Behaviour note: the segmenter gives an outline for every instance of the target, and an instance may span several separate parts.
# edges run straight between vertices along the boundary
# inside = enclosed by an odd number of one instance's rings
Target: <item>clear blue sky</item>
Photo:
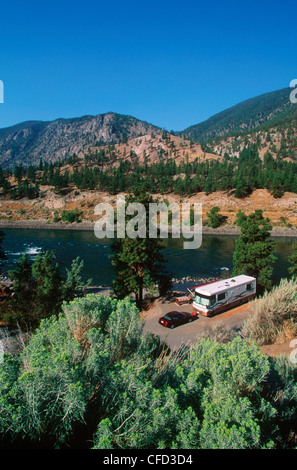
[[[211,1],[207,2],[164,0],[144,2],[139,1],[63,0],[3,0],[0,5],[0,78],[5,84],[5,103],[0,105],[0,128],[28,120],[51,120],[61,117],[76,117],[88,114],[94,115],[111,111],[131,115],[170,130],[181,130],[239,102],[257,95],[289,86],[291,80],[297,78],[296,55],[296,33],[297,25],[296,2],[246,1]]]

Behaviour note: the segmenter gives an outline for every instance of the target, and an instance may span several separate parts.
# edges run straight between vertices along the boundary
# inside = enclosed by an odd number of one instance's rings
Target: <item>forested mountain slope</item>
[[[204,142],[214,138],[234,134],[240,134],[264,125],[274,126],[289,120],[296,119],[297,115],[297,105],[291,103],[290,98],[291,88],[286,88],[268,93],[246,100],[215,115],[203,122],[192,126],[179,133],[189,139],[200,142]]]

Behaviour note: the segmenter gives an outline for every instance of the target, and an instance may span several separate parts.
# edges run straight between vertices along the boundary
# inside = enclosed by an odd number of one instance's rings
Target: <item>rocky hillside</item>
[[[105,169],[109,170],[114,167],[118,167],[120,163],[127,162],[132,162],[133,166],[144,165],[149,165],[163,161],[164,163],[173,159],[177,165],[182,162],[205,161],[214,159],[221,160],[219,155],[206,152],[202,149],[201,145],[163,131],[162,133],[150,134],[135,138],[110,146],[91,146],[77,153],[79,159],[74,168],[79,168],[86,165],[86,163],[94,161],[98,163],[98,156],[104,151],[107,160],[100,165]],[[73,170],[70,164],[69,171]]]
[[[108,113],[95,116],[85,116],[80,118],[70,119],[59,119],[49,122],[35,121],[27,122],[14,126],[0,130],[0,165],[4,168],[11,167],[21,164],[25,166],[37,164],[42,159],[52,162],[63,159],[91,146],[110,143],[121,142],[153,132],[160,131],[160,129],[148,123],[129,116],[122,115],[114,113]]]
[[[25,122],[5,129],[0,129],[0,166],[4,169],[11,168],[21,164],[26,167],[38,164],[41,158],[45,162],[52,163],[71,157],[75,154],[85,155],[105,145],[114,144],[125,144],[131,140],[146,136],[141,145],[133,143],[131,148],[125,147],[121,149],[127,153],[120,158],[125,158],[132,152],[135,163],[147,158],[153,161],[159,158],[160,137],[165,132],[158,127],[130,116],[108,113],[95,116],[86,116],[70,119],[58,119],[50,122],[36,121]],[[282,158],[288,156],[292,159],[297,158],[296,146],[297,126],[297,105],[290,102],[290,87],[247,100],[222,112],[199,124],[190,127],[181,132],[174,133],[181,140],[176,142],[172,136],[169,148],[163,148],[164,153],[174,158],[185,157],[201,157],[201,150],[194,145],[202,143],[202,153],[214,154],[223,157],[226,152],[231,156],[238,156],[243,147],[252,141],[256,143],[263,155],[268,150],[273,156]],[[157,135],[157,140],[152,144],[150,140],[151,135]]]

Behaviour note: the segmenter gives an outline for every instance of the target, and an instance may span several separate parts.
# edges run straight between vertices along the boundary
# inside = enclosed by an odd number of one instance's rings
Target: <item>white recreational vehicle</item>
[[[193,288],[194,292],[193,305],[193,315],[198,315],[198,313],[208,317],[224,311],[242,304],[251,300],[256,296],[256,278],[244,275],[240,275],[232,278],[215,281],[210,282]]]

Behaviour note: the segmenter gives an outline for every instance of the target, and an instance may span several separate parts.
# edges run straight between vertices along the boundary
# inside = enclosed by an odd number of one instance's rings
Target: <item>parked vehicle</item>
[[[193,315],[201,314],[209,317],[217,314],[251,300],[256,296],[256,278],[244,275],[240,275],[232,278],[215,281],[210,282],[193,288],[194,292],[193,305]]]
[[[189,323],[196,319],[197,318],[190,314],[190,313],[173,311],[165,314],[163,317],[159,318],[158,322],[163,326],[166,327],[173,329],[177,326],[187,323]]]

